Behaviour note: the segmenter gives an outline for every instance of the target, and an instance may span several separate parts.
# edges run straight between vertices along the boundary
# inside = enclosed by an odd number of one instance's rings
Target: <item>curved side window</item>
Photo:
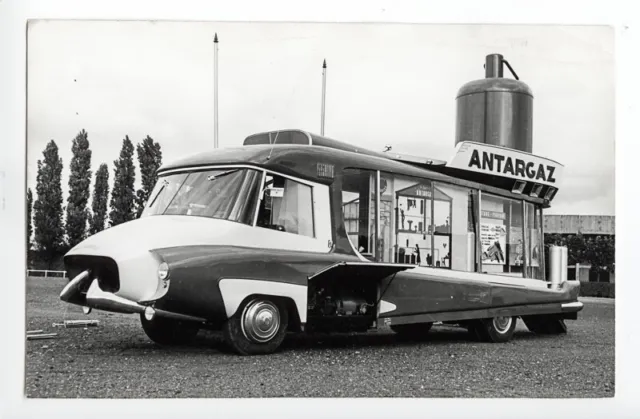
[[[310,237],[315,237],[314,229],[312,187],[284,177],[267,173],[262,190],[263,195],[261,200],[257,218],[256,226]]]

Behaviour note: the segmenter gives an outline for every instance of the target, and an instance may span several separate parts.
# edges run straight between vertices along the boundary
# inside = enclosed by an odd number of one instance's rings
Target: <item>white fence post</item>
[[[41,273],[45,275],[35,275],[46,279],[51,278],[67,278],[66,273],[66,271],[43,270],[32,270],[28,269],[26,272],[27,276],[31,276],[32,273]],[[52,275],[50,277],[50,274],[54,274]]]

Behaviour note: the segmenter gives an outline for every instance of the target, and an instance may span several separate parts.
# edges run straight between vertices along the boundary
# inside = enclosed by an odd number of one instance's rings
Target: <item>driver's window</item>
[[[257,226],[314,238],[312,187],[278,175],[266,174],[258,215]]]

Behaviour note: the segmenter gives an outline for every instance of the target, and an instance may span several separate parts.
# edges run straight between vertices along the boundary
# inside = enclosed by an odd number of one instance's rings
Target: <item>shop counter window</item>
[[[498,197],[483,193],[481,201],[480,223],[481,262],[482,272],[522,277],[524,273],[524,250],[525,240],[524,236],[523,209],[522,202]]]
[[[469,189],[443,183],[435,183],[429,179],[382,173],[380,177],[380,241],[381,254],[383,262],[410,264],[429,267],[467,271],[476,271],[476,221],[474,217],[474,196],[477,200],[477,192]]]
[[[388,231],[388,240],[394,245],[390,249],[393,253],[391,260],[395,263],[406,263],[424,266],[435,266],[436,257],[433,252],[433,185],[430,180],[396,175],[387,177],[389,188],[386,199],[392,203],[394,210],[393,224]]]
[[[478,193],[467,188],[441,183],[435,183],[434,188],[434,254],[441,256],[436,261],[436,268],[440,263],[440,266],[460,271],[474,272],[476,268],[476,233],[475,210]]]

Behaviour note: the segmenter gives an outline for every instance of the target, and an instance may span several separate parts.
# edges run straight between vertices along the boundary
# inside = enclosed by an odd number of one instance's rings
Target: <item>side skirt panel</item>
[[[554,303],[544,304],[526,305],[507,307],[501,307],[482,309],[431,313],[393,317],[385,317],[381,319],[381,323],[385,325],[393,325],[417,323],[457,321],[486,318],[490,318],[498,316],[519,316],[530,315],[553,314],[561,314],[564,319],[577,319],[577,312],[581,310],[582,306],[569,307],[565,308],[562,304]]]
[[[305,324],[307,320],[307,286],[288,283],[249,279],[238,279],[224,278],[219,281],[219,286],[226,312],[227,317],[231,317],[234,315],[242,301],[247,297],[254,294],[266,295],[291,298],[295,303],[301,323]]]

